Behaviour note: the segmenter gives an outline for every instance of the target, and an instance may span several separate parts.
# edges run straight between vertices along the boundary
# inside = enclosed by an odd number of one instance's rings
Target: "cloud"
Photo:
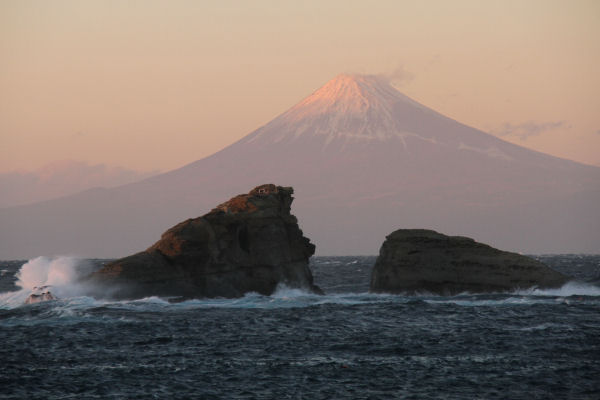
[[[564,129],[568,129],[572,126],[567,121],[541,122],[528,121],[520,124],[505,123],[501,127],[491,131],[494,135],[501,136],[512,136],[524,141],[533,136],[537,136],[543,133],[561,128]]]
[[[391,71],[392,72],[378,74],[379,77],[385,80],[389,83],[397,86],[401,86],[415,79],[415,75],[409,71],[405,67],[401,64]]]
[[[0,208],[37,202],[72,194],[95,187],[113,187],[141,180],[158,173],[158,171],[138,171],[125,168],[100,164],[93,165],[80,161],[64,160],[51,163],[33,171],[8,172],[0,173],[0,193],[4,193],[0,200]]]

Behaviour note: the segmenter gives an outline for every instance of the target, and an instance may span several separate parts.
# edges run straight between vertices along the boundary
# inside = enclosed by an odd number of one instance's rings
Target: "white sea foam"
[[[273,298],[284,299],[288,299],[301,297],[314,296],[314,294],[304,289],[298,288],[292,288],[287,286],[283,284],[279,284],[274,293],[270,296]]]
[[[571,281],[561,287],[554,289],[544,289],[532,288],[525,290],[520,290],[515,293],[517,294],[524,295],[561,297],[580,296],[600,296],[600,287],[583,282]]]
[[[82,309],[104,305],[117,308],[129,308],[137,310],[158,310],[176,308],[286,308],[307,307],[326,304],[350,305],[389,302],[409,303],[415,300],[424,301],[430,304],[449,303],[466,306],[523,305],[541,302],[578,302],[578,297],[590,298],[600,296],[600,287],[581,282],[570,282],[558,289],[540,289],[534,288],[518,290],[510,293],[486,294],[465,293],[449,297],[423,293],[417,296],[366,293],[332,293],[321,296],[302,289],[279,285],[271,296],[264,296],[257,293],[248,293],[241,298],[229,299],[220,298],[191,300],[180,303],[169,303],[168,299],[149,297],[132,301],[101,301],[85,296],[88,288],[79,282],[79,278],[91,271],[90,262],[72,257],[39,257],[26,262],[16,274],[17,285],[21,290],[0,294],[0,308],[9,308],[20,307],[36,287],[49,286],[48,290],[61,300],[55,307]]]
[[[22,305],[30,294],[45,291],[50,291],[56,298],[70,298],[86,294],[86,286],[79,282],[79,278],[92,270],[87,261],[73,257],[63,256],[59,257],[39,257],[32,259],[25,263],[15,275],[17,279],[16,285],[22,289],[17,291],[2,293],[0,295],[0,307],[5,308],[11,308]]]
[[[70,284],[76,280],[77,276],[76,266],[80,262],[78,259],[70,257],[60,257],[54,258],[42,257],[38,257],[29,261],[23,265],[16,275],[19,280],[15,283],[23,289],[32,290],[36,287],[46,286],[48,285],[53,287],[60,288]]]

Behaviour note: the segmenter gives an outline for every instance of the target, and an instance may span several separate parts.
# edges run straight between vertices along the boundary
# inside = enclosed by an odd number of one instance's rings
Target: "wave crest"
[[[92,266],[89,262],[75,257],[65,256],[59,256],[57,257],[38,257],[30,260],[21,266],[20,270],[14,275],[18,280],[14,283],[21,288],[19,291],[8,292],[0,294],[0,307],[7,308],[11,308],[23,305],[28,296],[36,291],[47,290],[51,292],[55,297],[62,298],[69,298],[84,295],[86,292],[86,286],[80,283],[80,278],[91,272]]]
[[[546,289],[532,288],[518,291],[515,293],[521,295],[544,296],[562,297],[579,296],[600,296],[600,287],[588,283],[575,281],[569,281],[560,288],[550,289]]]

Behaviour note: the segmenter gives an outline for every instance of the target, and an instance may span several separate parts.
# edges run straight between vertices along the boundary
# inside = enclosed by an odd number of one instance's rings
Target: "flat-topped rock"
[[[570,279],[566,276],[553,270],[537,260],[518,254],[500,250],[466,237],[458,236],[447,236],[431,230],[419,229],[400,229],[388,235],[381,248],[372,273],[370,287],[371,292],[403,293],[427,292],[436,294],[451,295],[466,292],[478,293],[487,292],[500,292],[532,287],[547,288],[560,287]]]
[[[290,214],[293,188],[268,184],[256,187],[247,194],[239,195],[220,205],[204,216],[184,221],[166,231],[159,241],[143,252],[111,262],[92,275],[88,281],[101,289],[95,295],[119,298],[136,298],[150,296],[178,297],[183,299],[209,297],[239,297],[251,291],[266,295],[272,294],[280,283],[295,288],[302,288],[317,293],[322,292],[314,284],[308,261],[315,249],[299,228],[296,217]]]

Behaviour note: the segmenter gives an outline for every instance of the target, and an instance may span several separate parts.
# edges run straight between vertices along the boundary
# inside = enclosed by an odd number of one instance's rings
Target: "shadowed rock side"
[[[271,295],[280,283],[297,288],[304,288],[317,293],[322,292],[313,283],[313,278],[307,261],[316,249],[304,235],[298,226],[296,217],[290,214],[293,189],[269,184],[257,187],[247,194],[239,195],[220,205],[204,216],[182,222],[165,232],[159,241],[145,251],[111,262],[91,276],[91,281],[102,289],[98,296],[118,298],[136,298],[148,296],[169,296],[183,298],[220,297],[239,297],[248,292],[257,292],[264,295]]]
[[[444,235],[431,230],[417,229],[400,229],[387,236],[382,246],[371,276],[370,290],[374,292],[401,293],[428,292],[444,295],[451,295],[463,292],[499,292],[532,287],[547,288],[560,287],[570,279],[566,276],[555,271],[538,261],[518,254],[499,250],[465,237]]]

